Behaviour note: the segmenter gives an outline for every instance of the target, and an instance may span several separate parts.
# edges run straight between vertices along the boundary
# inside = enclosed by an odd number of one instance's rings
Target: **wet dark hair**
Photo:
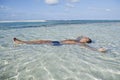
[[[92,43],[92,40],[90,38],[88,42],[87,40],[87,43]]]

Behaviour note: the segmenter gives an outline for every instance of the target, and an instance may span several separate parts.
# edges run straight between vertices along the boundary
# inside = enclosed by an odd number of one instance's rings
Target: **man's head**
[[[83,43],[92,43],[92,40],[91,39],[87,37],[84,37],[80,39],[80,42]]]

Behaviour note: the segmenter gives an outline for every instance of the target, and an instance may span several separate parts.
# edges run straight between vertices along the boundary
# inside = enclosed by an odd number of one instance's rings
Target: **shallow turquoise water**
[[[5,29],[1,29],[0,32],[0,80],[119,80],[120,78],[120,22],[108,22],[110,23],[102,22],[104,23],[99,23],[79,24],[71,24],[65,25],[67,24],[60,25],[56,25],[45,27],[17,28]],[[73,39],[81,35],[88,36],[95,42],[89,45],[97,48],[102,47],[107,48],[109,52],[105,53],[102,53],[90,50],[82,47],[78,45],[64,45],[60,46],[42,45],[24,45],[26,44],[14,46],[13,39],[11,38],[16,37],[23,40],[28,40],[45,39],[56,40]]]

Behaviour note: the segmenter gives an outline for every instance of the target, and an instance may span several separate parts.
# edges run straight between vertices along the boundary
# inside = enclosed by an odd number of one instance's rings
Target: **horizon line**
[[[0,23],[4,23],[4,22],[7,23],[7,22],[11,22],[12,23],[12,22],[46,22],[51,20],[0,20]],[[111,20],[108,20],[108,19],[73,19],[73,22],[74,20],[101,20],[102,21],[102,20],[111,21],[114,20],[114,21],[120,21],[120,20],[117,19],[111,19]],[[69,21],[72,20],[72,19],[56,19],[56,22],[57,20],[59,21],[59,20],[67,21],[67,20]],[[55,21],[53,20],[53,21]],[[52,21],[52,20],[51,21]]]

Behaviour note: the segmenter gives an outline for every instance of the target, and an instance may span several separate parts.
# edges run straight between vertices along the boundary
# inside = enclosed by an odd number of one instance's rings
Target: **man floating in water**
[[[38,40],[26,41],[20,40],[16,38],[13,38],[14,42],[17,44],[49,44],[54,46],[58,46],[68,44],[66,45],[75,44],[73,45],[77,44],[81,44],[80,45],[92,50],[102,52],[106,52],[106,49],[102,48],[97,49],[89,46],[90,45],[86,45],[93,42],[92,41],[89,37],[85,37],[81,36],[81,37],[76,38],[78,39],[70,39],[59,41],[45,40]]]

